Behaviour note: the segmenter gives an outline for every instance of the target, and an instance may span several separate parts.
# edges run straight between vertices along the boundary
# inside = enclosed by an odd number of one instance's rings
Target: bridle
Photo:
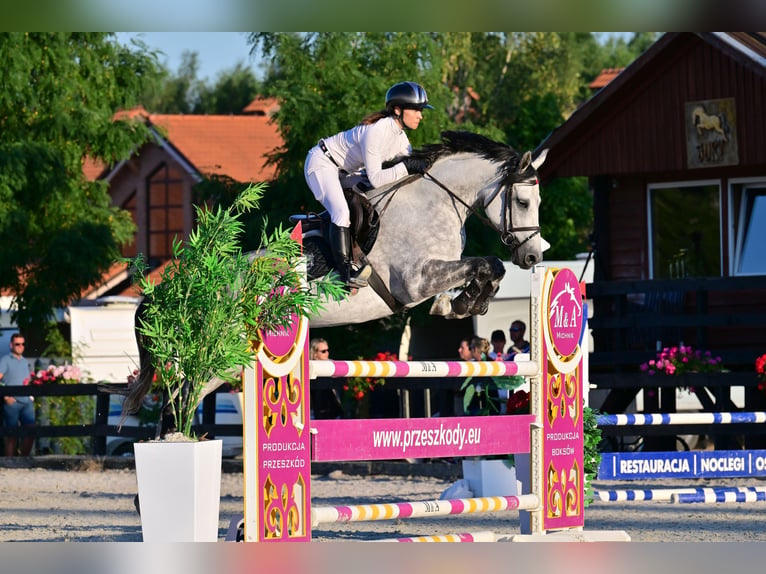
[[[483,208],[487,208],[502,191],[506,207],[502,215],[502,228],[500,232],[501,240],[513,253],[540,233],[540,226],[529,226],[513,227],[512,212],[513,207],[512,194],[514,185],[538,185],[537,176],[513,183],[509,186],[500,186],[484,201]],[[486,216],[464,201],[430,173],[426,172],[423,177],[432,181],[442,189],[452,198],[468,209],[470,213],[475,215],[486,225],[494,229],[495,227]],[[516,237],[517,232],[531,232],[520,242]]]
[[[503,229],[501,232],[501,241],[513,251],[517,250],[536,236],[540,234],[541,230],[539,225],[535,226],[528,226],[514,227],[512,217],[513,202],[512,197],[513,185],[538,185],[538,180],[536,176],[525,180],[513,183],[505,192],[505,202],[506,208],[503,212]],[[531,232],[520,242],[515,235],[519,232]],[[491,198],[489,202],[485,202],[485,208],[491,202]],[[497,194],[494,192],[492,198]]]

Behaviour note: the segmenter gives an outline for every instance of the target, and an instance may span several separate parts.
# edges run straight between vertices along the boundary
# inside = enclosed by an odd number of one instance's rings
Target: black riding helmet
[[[434,109],[428,102],[428,98],[425,89],[417,83],[408,81],[395,84],[389,88],[386,94],[386,109],[391,113],[396,105],[403,109]]]

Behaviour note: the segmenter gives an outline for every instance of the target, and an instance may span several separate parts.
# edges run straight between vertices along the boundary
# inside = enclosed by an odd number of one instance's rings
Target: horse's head
[[[500,231],[502,242],[510,248],[512,262],[523,269],[529,269],[542,261],[543,241],[540,235],[539,208],[541,202],[537,170],[544,160],[548,152],[547,148],[533,160],[530,152],[524,153],[515,169],[507,172],[501,179],[498,193],[492,198],[491,205],[485,204],[485,209]]]
[[[537,170],[546,157],[548,150],[544,150],[534,161],[530,152],[521,155],[509,145],[491,140],[482,135],[465,132],[446,131],[442,133],[442,143],[429,145],[413,151],[412,155],[432,163],[432,168],[425,176],[448,193],[452,205],[462,204],[470,214],[477,214],[486,223],[495,227],[500,233],[503,243],[509,247],[513,263],[527,270],[542,261],[543,246],[546,242],[541,238],[538,214],[540,198]],[[485,217],[478,212],[479,207],[484,207]]]

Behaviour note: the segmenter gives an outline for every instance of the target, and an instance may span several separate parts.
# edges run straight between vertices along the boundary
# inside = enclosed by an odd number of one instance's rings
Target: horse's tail
[[[124,422],[127,416],[136,412],[141,408],[144,398],[151,389],[155,374],[155,369],[150,352],[146,347],[144,343],[144,338],[138,330],[140,320],[144,314],[147,300],[145,298],[138,307],[135,314],[135,334],[139,355],[139,373],[134,382],[128,387],[122,407],[122,416],[120,426]]]

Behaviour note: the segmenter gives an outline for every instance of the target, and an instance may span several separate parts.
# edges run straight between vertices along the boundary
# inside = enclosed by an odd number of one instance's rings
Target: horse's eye
[[[530,205],[530,204],[529,200],[518,198],[517,198],[516,202],[519,207],[524,209],[528,209]]]

